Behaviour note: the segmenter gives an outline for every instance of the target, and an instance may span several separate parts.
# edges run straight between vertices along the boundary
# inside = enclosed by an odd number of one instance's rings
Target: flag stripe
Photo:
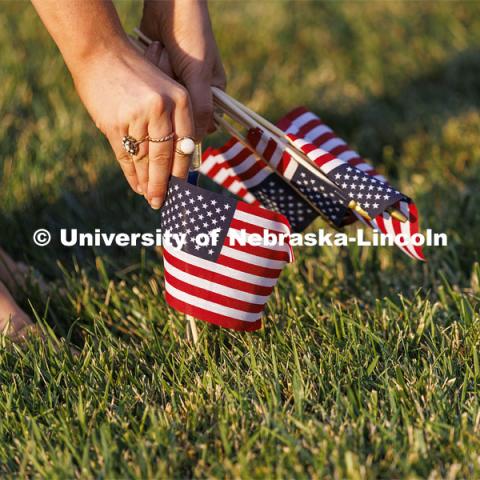
[[[249,322],[234,319],[228,316],[222,315],[200,307],[194,304],[188,303],[184,300],[180,300],[166,291],[165,293],[165,297],[169,305],[182,313],[193,316],[198,319],[227,328],[242,331],[254,331],[261,328],[261,321]]]
[[[232,288],[227,286],[223,283],[205,279],[196,275],[192,274],[187,271],[179,269],[173,265],[164,257],[164,266],[165,270],[171,277],[175,277],[189,284],[198,286],[207,291],[211,292],[213,291],[227,297],[235,298],[242,301],[257,304],[264,305],[268,299],[268,295],[259,295],[242,291],[237,288]]]
[[[164,258],[173,266],[183,272],[187,272],[199,278],[237,290],[250,294],[259,295],[267,297],[271,293],[273,286],[271,285],[262,285],[258,283],[254,284],[244,280],[240,280],[224,274],[215,272],[188,262],[188,259],[184,260],[181,260],[172,254],[166,249],[164,249]]]
[[[196,283],[185,282],[185,276],[174,276],[167,270],[165,270],[165,281],[177,290],[209,302],[217,304],[221,307],[225,307],[247,313],[261,313],[264,306],[264,302],[260,304],[251,302],[246,302],[239,299],[234,296],[227,296],[212,290],[203,288]]]

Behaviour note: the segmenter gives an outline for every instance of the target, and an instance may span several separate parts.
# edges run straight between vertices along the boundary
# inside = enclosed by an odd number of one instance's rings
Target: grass
[[[0,348],[0,475],[51,478],[163,478],[167,477],[288,478],[463,478],[480,476],[480,319],[479,214],[480,129],[480,4],[472,2],[232,2],[211,1],[212,15],[232,94],[273,120],[300,103],[310,106],[417,201],[424,227],[449,233],[449,247],[427,249],[428,264],[418,264],[392,249],[297,249],[297,262],[286,269],[268,307],[263,330],[253,334],[236,333],[202,324],[198,349],[185,342],[185,320],[167,307],[162,295],[162,263],[152,250],[60,248],[57,241],[42,249],[34,246],[30,237],[36,228],[76,227],[84,231],[150,231],[158,226],[158,216],[127,188],[108,148],[81,106],[59,55],[28,2],[2,2],[0,16],[0,91],[1,213],[2,245],[19,259],[33,263],[56,287],[48,299],[32,287],[26,291],[21,303],[45,325],[82,347],[76,360],[65,347],[57,353],[50,342],[33,341],[22,351],[3,339]],[[138,22],[139,3],[123,1],[118,4],[128,29]],[[219,134],[208,141],[219,144]]]

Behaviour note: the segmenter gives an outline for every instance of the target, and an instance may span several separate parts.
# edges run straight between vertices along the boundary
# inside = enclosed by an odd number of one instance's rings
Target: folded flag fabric
[[[164,244],[165,296],[170,306],[183,313],[223,327],[246,331],[255,330],[261,328],[261,316],[265,305],[286,263],[293,260],[288,238],[290,231],[288,220],[281,214],[219,194],[207,191],[177,178],[171,177],[166,200],[161,212],[162,234],[172,239]],[[249,238],[254,234],[263,236],[265,232],[277,240],[268,244],[233,240]],[[179,239],[184,240],[180,246]]]
[[[407,197],[389,185],[383,177],[317,116],[303,107],[299,107],[286,115],[277,124],[300,149],[341,189],[347,199],[354,199],[373,218],[370,222],[349,209],[337,210],[333,209],[331,204],[321,202],[315,187],[319,190],[324,184],[320,179],[300,165],[266,132],[260,129],[251,129],[246,137],[259,156],[255,156],[234,138],[228,142],[225,149],[212,150],[205,152],[203,173],[209,176],[214,169],[213,164],[220,165],[223,172],[223,185],[227,188],[224,181],[233,176],[244,182],[244,187],[249,190],[263,205],[263,201],[248,188],[248,183],[253,178],[248,176],[248,171],[265,169],[265,161],[277,172],[292,183],[296,183],[297,189],[320,209],[324,216],[337,226],[341,226],[351,223],[356,217],[366,225],[382,233],[396,235],[402,233],[406,241],[396,245],[410,257],[420,260],[425,260],[421,247],[412,245],[409,241],[413,235],[419,231],[417,210],[415,204]],[[407,222],[402,222],[394,218],[385,210],[392,205],[396,207],[406,216]],[[335,207],[346,206],[342,201],[333,197]],[[293,223],[294,212],[284,212],[288,219]],[[220,186],[222,182],[212,177]],[[300,182],[303,178],[304,186]]]

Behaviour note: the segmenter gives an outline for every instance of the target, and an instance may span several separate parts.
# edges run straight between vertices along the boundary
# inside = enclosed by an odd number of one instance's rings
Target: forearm
[[[129,48],[127,37],[122,27],[115,8],[112,2],[107,0],[31,0],[34,6],[49,32],[58,46],[70,70],[74,71],[81,67],[82,63],[94,55],[123,48]]]

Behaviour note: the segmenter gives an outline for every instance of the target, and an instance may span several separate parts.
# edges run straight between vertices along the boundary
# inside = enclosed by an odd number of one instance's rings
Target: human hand
[[[175,0],[167,2],[152,0],[145,0],[143,15],[140,27],[142,32],[150,38],[161,42],[167,51],[170,64],[175,77],[186,87],[190,95],[195,125],[195,136],[199,140],[215,129],[213,119],[213,102],[211,90],[211,85],[224,89],[226,84],[225,74],[213,33],[206,2],[201,0]]]
[[[129,184],[134,191],[143,194],[154,210],[160,208],[163,203],[170,175],[186,178],[191,157],[176,153],[174,149],[174,139],[165,142],[157,143],[146,141],[140,144],[138,154],[132,157],[123,149],[122,138],[127,135],[139,140],[148,136],[152,138],[162,138],[174,131],[177,137],[194,137],[194,127],[189,96],[184,88],[128,46],[124,48],[110,50],[100,55],[93,56],[77,70],[71,70],[78,91],[81,98],[97,126],[107,137]],[[155,42],[149,49],[147,56],[151,59],[157,58],[161,46]]]

